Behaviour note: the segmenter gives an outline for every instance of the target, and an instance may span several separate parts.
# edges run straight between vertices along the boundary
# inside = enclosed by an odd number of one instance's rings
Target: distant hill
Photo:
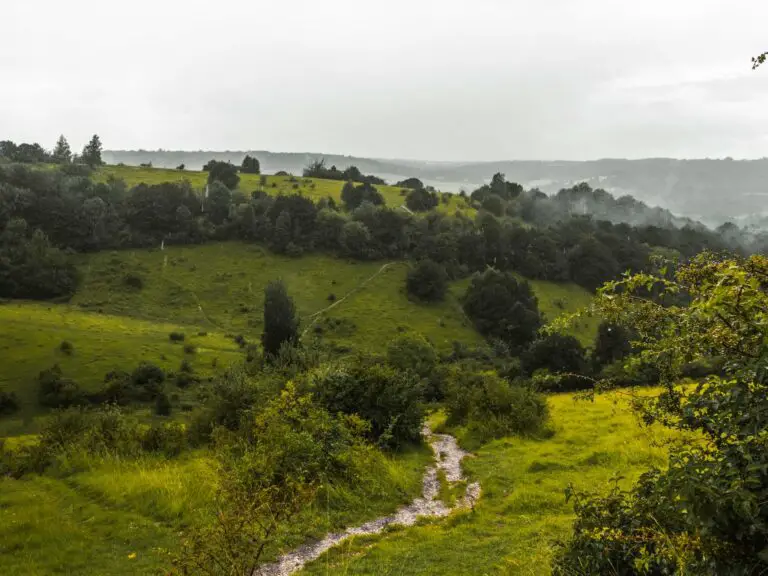
[[[627,194],[652,206],[660,206],[680,215],[688,216],[715,225],[725,221],[768,213],[768,158],[757,160],[684,160],[657,158],[636,160],[608,159],[581,162],[567,161],[509,161],[462,163],[375,159],[319,153],[278,153],[266,151],[104,151],[103,156],[108,163],[134,165],[149,162],[158,167],[174,167],[182,162],[190,169],[198,169],[212,158],[240,163],[246,153],[257,156],[265,173],[272,173],[282,170],[298,174],[312,160],[325,157],[327,165],[336,165],[340,170],[353,164],[365,173],[371,173],[392,181],[413,175],[445,191],[470,190],[488,181],[495,172],[504,173],[509,181],[518,182],[527,188],[536,187],[550,194],[584,181],[594,188],[602,188],[618,197]]]

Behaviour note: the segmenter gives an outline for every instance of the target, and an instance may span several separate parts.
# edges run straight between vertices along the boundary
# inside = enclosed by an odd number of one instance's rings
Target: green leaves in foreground
[[[768,259],[760,255],[744,259],[702,253],[670,277],[641,274],[606,285],[598,294],[596,308],[607,320],[636,332],[634,361],[652,362],[659,368],[665,390],[658,396],[636,399],[638,409],[646,423],[657,422],[691,434],[688,441],[670,450],[668,470],[650,470],[627,492],[614,488],[606,497],[570,492],[577,516],[572,540],[561,547],[554,565],[554,574],[753,574],[768,571],[768,321]],[[683,387],[677,384],[685,363],[719,357],[726,359],[723,376],[712,376],[694,386]]]

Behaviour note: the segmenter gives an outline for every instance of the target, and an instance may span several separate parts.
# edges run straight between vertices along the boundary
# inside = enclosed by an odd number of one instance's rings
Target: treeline
[[[325,159],[320,159],[312,162],[303,169],[303,176],[308,177],[335,180],[348,181],[360,183],[365,183],[373,185],[386,185],[385,180],[373,175],[363,175],[357,167],[351,166],[344,170],[340,170],[334,165],[329,168],[325,165]]]
[[[371,184],[345,185],[341,207],[330,197],[316,203],[300,194],[271,196],[260,190],[250,193],[231,189],[218,180],[212,180],[206,195],[184,182],[137,186],[129,191],[121,180],[95,183],[84,166],[68,165],[56,170],[40,170],[22,164],[0,165],[0,230],[6,230],[12,220],[24,220],[28,231],[41,230],[54,246],[79,252],[121,248],[159,246],[161,242],[183,244],[232,239],[265,243],[275,252],[296,256],[316,250],[360,260],[409,257],[417,260],[430,259],[444,268],[449,278],[463,277],[491,266],[502,271],[514,271],[530,278],[574,282],[591,290],[624,271],[641,271],[655,250],[688,258],[705,249],[722,250],[730,247],[718,233],[691,227],[665,228],[611,223],[580,215],[539,227],[511,215],[524,196],[517,185],[504,182],[506,198],[490,193],[502,203],[501,210],[492,210],[479,193],[466,200],[480,209],[475,219],[460,213],[449,215],[432,210],[416,217],[400,208],[387,208],[377,190]]]
[[[39,143],[23,143],[17,144],[9,140],[0,141],[0,158],[11,162],[24,163],[48,163],[61,164],[78,163],[90,166],[97,166],[103,163],[101,157],[102,145],[98,134],[93,136],[80,155],[73,154],[66,138],[62,134],[57,141],[52,151],[45,150]]]

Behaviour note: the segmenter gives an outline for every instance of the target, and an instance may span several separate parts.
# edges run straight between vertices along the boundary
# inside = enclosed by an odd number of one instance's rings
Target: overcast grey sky
[[[92,132],[100,134],[106,148],[308,151],[379,157],[448,160],[539,159],[587,159],[605,157],[768,157],[768,68],[751,72],[749,57],[768,48],[768,0],[326,0],[106,1],[88,0],[0,0],[0,137],[52,146],[60,132],[78,149]]]

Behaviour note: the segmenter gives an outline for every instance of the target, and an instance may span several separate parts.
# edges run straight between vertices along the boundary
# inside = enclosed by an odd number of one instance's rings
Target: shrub
[[[492,439],[515,434],[532,434],[542,431],[548,417],[546,398],[520,383],[512,384],[492,373],[473,373],[459,369],[454,372],[449,382],[446,394],[446,405],[449,417],[449,423],[465,425],[476,442],[483,443]]]
[[[299,324],[293,299],[288,294],[283,281],[272,281],[265,287],[264,308],[264,331],[262,335],[262,345],[266,354],[271,355],[277,354],[284,343],[295,345],[298,341],[298,330]]]
[[[335,294],[334,293],[330,293],[327,298],[328,301],[331,302],[335,302],[336,300],[337,299]]]
[[[437,363],[437,355],[433,347],[423,336],[415,334],[405,334],[397,337],[389,343],[387,351],[387,360],[389,364],[401,371],[409,371],[423,378],[429,376],[435,368]]]
[[[445,268],[431,260],[422,260],[412,269],[407,273],[406,286],[407,292],[418,299],[429,302],[439,301],[444,299],[447,288],[448,277]]]
[[[193,344],[187,344],[185,345],[184,346],[184,353],[192,355],[196,353],[197,349]]]
[[[169,457],[175,457],[185,450],[187,446],[187,440],[185,428],[183,424],[178,422],[168,422],[152,426],[145,430],[141,437],[141,446],[144,451],[151,452],[161,453]]]
[[[383,446],[392,448],[419,441],[424,413],[422,387],[417,377],[411,373],[399,371],[391,367],[377,363],[361,360],[349,365],[321,367],[310,375],[309,385],[319,403],[332,413],[356,414],[371,423],[370,438]]]
[[[163,370],[157,366],[149,362],[141,362],[131,375],[131,384],[137,400],[155,400],[162,390],[162,384],[165,379],[165,374]]]
[[[64,377],[58,364],[46,370],[41,371],[38,376],[39,396],[39,402],[42,406],[54,408],[64,408],[81,404],[86,400],[77,383],[70,379]]]
[[[144,287],[144,282],[143,278],[139,275],[134,273],[128,273],[123,276],[122,282],[125,286],[135,290],[140,290]]]
[[[170,400],[168,396],[165,392],[161,392],[156,396],[155,409],[155,414],[162,416],[169,416],[172,410],[172,406]]]
[[[59,350],[66,355],[72,355],[74,351],[74,347],[71,342],[65,340],[61,342],[59,346]]]
[[[185,334],[180,332],[171,332],[169,335],[169,340],[173,342],[183,342],[185,339]]]
[[[18,399],[15,393],[6,391],[0,390],[0,415],[6,415],[11,414],[15,412],[19,409],[19,404]]]
[[[406,198],[406,206],[414,212],[427,211],[436,207],[439,203],[437,194],[424,188],[418,188],[411,191]]]
[[[559,378],[548,380],[550,389],[558,391],[582,389],[592,386],[592,380],[585,377],[587,370],[585,351],[578,340],[572,336],[568,336],[554,333],[535,340],[521,356],[521,366],[524,372],[529,375],[540,369],[545,369],[554,374],[561,374]]]

